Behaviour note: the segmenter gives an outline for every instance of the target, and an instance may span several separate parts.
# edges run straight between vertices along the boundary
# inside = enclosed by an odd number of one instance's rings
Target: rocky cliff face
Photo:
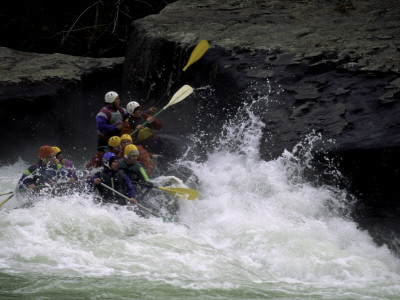
[[[273,86],[271,97],[280,101],[273,105],[269,104],[263,116],[267,126],[266,130],[274,135],[272,150],[268,142],[263,152],[266,158],[279,156],[284,148],[290,148],[306,133],[313,129],[320,131],[326,136],[336,138],[338,149],[359,149],[396,147],[400,144],[398,125],[400,90],[399,68],[400,62],[400,9],[397,1],[307,1],[227,1],[223,3],[211,0],[196,2],[182,0],[170,5],[159,14],[150,16],[135,22],[125,66],[125,86],[147,91],[160,83],[168,84],[168,80],[175,77],[170,73],[183,66],[182,54],[187,53],[189,48],[201,39],[207,39],[214,48],[202,62],[207,68],[208,74],[202,74],[203,79],[225,87],[230,92],[222,94],[251,94],[255,83],[261,87],[269,84]]]
[[[260,151],[265,160],[279,156],[286,149],[290,149],[312,131],[320,133],[326,140],[331,139],[335,142],[324,144],[314,163],[316,169],[310,170],[309,176],[317,178],[315,174],[322,171],[325,159],[335,157],[350,190],[363,200],[363,205],[358,207],[355,217],[372,231],[384,230],[378,226],[385,222],[363,222],[368,218],[399,220],[400,207],[397,201],[400,190],[396,184],[400,179],[400,67],[400,6],[398,1],[390,0],[378,1],[267,1],[211,0],[199,1],[181,0],[167,6],[161,13],[135,21],[124,68],[124,85],[126,89],[139,91],[135,96],[150,101],[170,86],[193,46],[202,38],[210,42],[211,48],[197,66],[185,74],[185,81],[197,86],[201,84],[213,84],[220,107],[237,107],[241,101],[249,101],[260,94],[269,95],[270,100],[258,111],[266,125]],[[392,222],[390,229],[400,231]]]
[[[105,58],[99,59],[70,56],[56,53],[52,55],[15,51],[8,48],[0,47],[0,112],[1,122],[0,133],[4,146],[0,151],[1,162],[13,162],[19,157],[29,161],[35,161],[37,157],[37,150],[43,143],[48,144],[59,145],[65,149],[66,153],[76,154],[78,162],[85,162],[96,151],[96,135],[95,116],[104,103],[104,94],[109,90],[119,90],[121,86],[121,77],[124,58]]]

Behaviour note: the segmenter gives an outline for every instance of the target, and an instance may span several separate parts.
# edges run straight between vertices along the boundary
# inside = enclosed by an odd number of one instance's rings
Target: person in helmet
[[[131,135],[133,139],[133,143],[137,145],[141,145],[149,151],[155,153],[160,154],[164,154],[167,149],[167,143],[163,140],[154,134],[154,130],[160,130],[162,127],[162,123],[158,119],[147,113],[142,112],[142,108],[138,102],[133,101],[128,103],[127,109],[129,116],[124,122],[121,130],[122,134],[127,134]],[[142,125],[147,122],[145,126]]]
[[[89,170],[96,166],[100,164],[101,166],[101,159],[107,149],[108,145],[107,143],[110,137],[115,136],[120,136],[123,122],[129,115],[126,110],[120,106],[120,99],[118,93],[111,91],[105,94],[105,105],[98,113],[96,117],[97,134],[98,138],[97,153],[85,167]]]
[[[137,160],[142,164],[143,164],[146,171],[149,175],[153,172],[157,165],[153,162],[152,158],[153,154],[149,152],[141,145],[134,146],[137,147],[138,151],[138,158]],[[123,152],[126,147],[133,144],[133,140],[129,134],[123,134],[121,137],[121,145]]]
[[[76,170],[74,164],[69,160],[65,158],[64,157],[62,152],[60,148],[56,146],[51,147],[53,148],[55,156],[59,163],[67,170],[73,174],[77,173],[76,172]]]
[[[107,147],[106,151],[99,151],[97,155],[93,158],[87,166],[87,169],[90,170],[94,168],[98,168],[102,166],[103,165],[102,160],[101,160],[104,154],[109,152],[113,153],[117,156],[117,160],[123,157],[123,152],[121,146],[121,140],[119,136],[112,136],[114,137],[110,137],[107,143],[108,143],[108,147]],[[103,154],[100,156],[98,155]]]
[[[51,185],[57,183],[59,180],[71,182],[75,182],[77,179],[76,175],[63,168],[63,166],[57,162],[53,148],[49,146],[45,145],[40,147],[38,153],[39,161],[34,165],[25,170],[18,182],[18,189],[25,189],[27,188],[35,190],[46,185]]]
[[[132,144],[128,144],[124,150],[124,158],[118,159],[118,168],[124,171],[128,176],[134,185],[138,181],[149,182],[149,178],[144,168],[143,164],[138,161],[139,153],[138,148]]]
[[[133,142],[132,137],[128,134],[122,134],[120,138],[121,138],[121,147],[124,152],[125,147],[128,145],[132,144]]]
[[[105,96],[105,105],[98,113],[96,117],[96,123],[98,131],[98,147],[103,149],[107,148],[107,142],[110,137],[115,136],[120,136],[123,122],[129,115],[126,109],[122,108],[120,105],[120,98],[116,92],[110,91]]]
[[[108,141],[108,152],[110,152],[114,153],[117,157],[117,159],[119,159],[123,157],[123,152],[121,144],[121,138],[118,136],[112,136]]]
[[[130,198],[130,203],[136,203],[136,190],[128,176],[121,170],[118,169],[118,162],[117,158],[115,154],[111,152],[106,152],[102,158],[103,170],[93,175],[89,182],[89,186],[90,186],[98,190],[99,193],[103,199],[103,202],[109,203],[113,203],[121,205],[126,205],[126,200],[122,197],[110,190],[99,184],[102,183],[123,194]]]

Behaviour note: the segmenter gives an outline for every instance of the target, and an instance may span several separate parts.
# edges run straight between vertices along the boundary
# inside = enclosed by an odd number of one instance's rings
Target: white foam
[[[385,246],[377,247],[367,232],[359,230],[356,224],[340,215],[331,205],[342,205],[346,200],[346,192],[330,187],[317,187],[294,177],[301,173],[301,167],[289,150],[276,160],[267,162],[259,160],[258,149],[263,123],[252,114],[250,106],[242,109],[243,117],[227,124],[217,146],[209,151],[208,160],[202,163],[186,162],[199,178],[200,198],[196,201],[181,201],[180,220],[191,228],[166,222],[154,217],[145,220],[123,206],[117,209],[94,204],[91,197],[76,194],[66,197],[45,197],[33,207],[0,212],[0,267],[3,272],[22,274],[41,272],[48,274],[67,274],[94,277],[111,276],[129,276],[191,289],[230,289],[246,286],[252,291],[272,290],[283,293],[290,291],[298,295],[323,295],[329,298],[341,294],[357,298],[386,296],[391,297],[400,294],[400,262]],[[0,192],[12,190],[22,172],[28,165],[21,160],[13,165],[0,167]]]

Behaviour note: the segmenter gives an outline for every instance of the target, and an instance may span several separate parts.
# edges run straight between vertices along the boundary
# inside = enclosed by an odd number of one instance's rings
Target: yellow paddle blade
[[[159,189],[164,190],[175,196],[176,196],[182,199],[190,200],[194,200],[198,198],[198,191],[196,190],[185,188],[170,188],[158,187]]]
[[[187,68],[194,63],[200,59],[205,53],[209,48],[209,43],[205,40],[201,40],[192,52],[190,56],[189,60],[185,67],[184,66],[183,71],[186,71]]]
[[[191,94],[193,92],[193,88],[192,87],[188,85],[184,85],[174,94],[170,101],[163,109],[163,110],[170,106],[175,104],[181,101]]]

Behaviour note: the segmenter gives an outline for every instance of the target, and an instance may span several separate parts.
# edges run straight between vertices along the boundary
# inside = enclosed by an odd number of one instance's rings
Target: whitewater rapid
[[[367,232],[358,229],[357,224],[340,212],[348,199],[347,192],[333,187],[316,186],[293,175],[302,167],[292,151],[287,151],[279,158],[268,162],[259,159],[258,149],[264,124],[252,112],[252,106],[244,106],[241,113],[245,115],[240,121],[233,120],[225,125],[215,147],[209,150],[207,161],[198,162],[187,161],[183,158],[180,162],[191,169],[199,179],[199,199],[195,201],[180,200],[179,224],[164,222],[157,217],[143,218],[124,207],[118,209],[97,205],[89,195],[74,194],[62,197],[45,197],[32,207],[9,210],[6,203],[0,213],[0,279],[1,295],[61,296],[68,291],[79,298],[148,299],[263,299],[267,298],[396,299],[400,293],[400,261],[384,246],[378,247]],[[0,192],[12,191],[23,171],[29,164],[20,159],[16,163],[0,167]]]

